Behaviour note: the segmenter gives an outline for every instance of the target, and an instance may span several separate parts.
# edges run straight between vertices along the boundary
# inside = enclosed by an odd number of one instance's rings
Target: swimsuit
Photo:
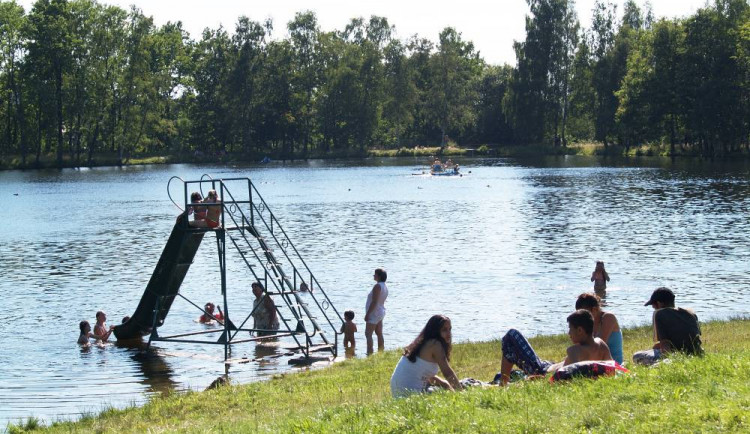
[[[612,357],[617,363],[622,364],[624,355],[623,352],[623,336],[621,330],[619,330],[611,333],[607,341],[607,344],[610,350]]]
[[[269,296],[260,297],[253,300],[253,310],[252,315],[254,319],[254,328],[258,329],[273,330],[278,330],[280,325],[278,318],[273,316],[273,312],[270,312],[265,306],[263,298]],[[256,335],[260,336],[272,335],[276,332],[270,331],[256,331]]]
[[[220,223],[206,217],[205,219],[207,227],[212,228],[216,228],[220,226]]]
[[[608,338],[607,343],[612,357],[617,363],[622,364],[624,356],[623,349],[623,339],[622,330],[613,331]],[[603,314],[600,318],[599,323],[600,329],[603,319]],[[600,337],[597,333],[595,337]]]
[[[194,220],[202,220],[206,219],[207,215],[207,209],[203,206],[202,209],[193,209],[194,211]]]
[[[384,304],[388,296],[388,290],[385,282],[379,282],[376,284],[380,285],[381,291],[379,296],[375,307],[370,315],[370,319],[366,322],[369,324],[375,325],[383,320],[386,312]],[[365,312],[369,312],[370,307],[372,300],[373,292],[371,291],[368,295],[366,303],[366,307]]]

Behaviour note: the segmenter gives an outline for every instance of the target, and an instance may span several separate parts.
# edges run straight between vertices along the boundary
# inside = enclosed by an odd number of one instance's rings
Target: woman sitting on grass
[[[393,397],[402,397],[414,393],[426,391],[428,386],[438,386],[450,390],[463,389],[449,363],[452,346],[451,341],[451,323],[448,317],[441,315],[434,315],[428,321],[424,328],[417,337],[405,350],[393,373],[391,380],[391,391]],[[446,380],[436,376],[439,368]]]
[[[590,312],[594,319],[594,337],[600,338],[607,343],[613,358],[619,364],[623,364],[623,336],[617,319],[614,314],[602,310],[600,297],[591,293],[584,293],[579,295],[575,304],[575,309],[584,309]]]

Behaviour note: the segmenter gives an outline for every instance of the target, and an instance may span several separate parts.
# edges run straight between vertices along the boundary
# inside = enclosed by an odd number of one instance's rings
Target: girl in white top
[[[393,373],[391,380],[391,391],[393,397],[401,397],[417,392],[423,392],[429,386],[439,386],[449,390],[458,390],[463,389],[449,363],[452,346],[451,323],[448,317],[441,315],[434,315],[428,321],[426,325],[415,340],[406,348]],[[438,367],[446,379],[437,376]]]
[[[378,342],[378,351],[384,350],[384,343],[382,325],[385,314],[385,309],[384,304],[388,296],[388,290],[385,283],[387,279],[387,274],[385,270],[379,268],[374,271],[374,279],[377,283],[373,287],[367,298],[365,319],[366,325],[365,331],[367,344],[367,354],[373,354],[373,342],[372,335],[373,330],[377,336]]]

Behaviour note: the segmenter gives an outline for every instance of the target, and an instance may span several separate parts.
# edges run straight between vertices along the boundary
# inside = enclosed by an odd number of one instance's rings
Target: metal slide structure
[[[183,214],[176,223],[138,306],[132,317],[125,323],[115,327],[114,334],[120,341],[149,335],[149,343],[156,341],[199,343],[224,345],[225,361],[231,345],[238,343],[290,337],[294,340],[297,349],[308,359],[313,351],[328,351],[336,357],[338,340],[343,319],[265,201],[249,178],[213,179],[195,181],[183,181],[185,210],[189,209],[188,191],[196,191],[207,185],[218,192],[222,201],[216,204],[204,203],[206,207],[220,207],[220,226],[214,229],[193,227],[189,224],[187,213]],[[221,328],[169,336],[160,336],[158,330],[163,324],[174,300],[180,297],[205,313],[203,309],[179,293],[179,289],[206,233],[215,233],[221,279],[221,287],[226,319]],[[266,296],[272,296],[280,326],[279,330],[257,329],[246,325],[252,316],[254,309],[238,324],[229,320],[231,298],[227,292],[227,246],[235,251],[253,279],[264,284]],[[206,340],[195,337],[220,333],[219,339]],[[247,287],[240,296],[247,298],[251,291]],[[251,332],[256,335],[249,338],[246,332]]]

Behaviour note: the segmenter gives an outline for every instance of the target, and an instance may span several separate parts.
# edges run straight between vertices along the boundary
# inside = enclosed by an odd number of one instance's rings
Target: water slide
[[[150,334],[158,299],[163,296],[159,309],[156,326],[161,326],[165,319],[194,258],[204,236],[204,232],[188,232],[182,222],[183,215],[176,223],[141,299],[135,311],[128,321],[115,327],[114,333],[118,340],[124,340],[136,338]]]

